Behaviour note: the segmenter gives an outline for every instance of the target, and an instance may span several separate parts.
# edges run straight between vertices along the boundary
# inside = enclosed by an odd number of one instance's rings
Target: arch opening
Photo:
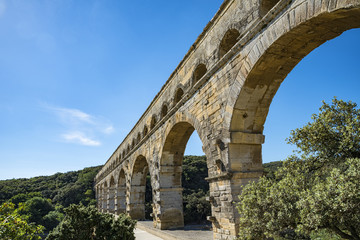
[[[163,148],[160,163],[160,174],[159,178],[160,182],[160,194],[162,214],[156,217],[161,221],[156,221],[157,227],[163,229],[182,227],[186,224],[202,223],[206,222],[206,217],[210,215],[211,209],[210,203],[205,199],[209,191],[209,184],[205,179],[208,175],[207,161],[205,156],[184,156],[185,150],[189,140],[193,133],[197,134],[193,126],[186,122],[181,122],[173,126],[166,138]],[[202,212],[197,208],[201,205]]]
[[[154,116],[152,116],[150,124],[150,129],[152,130],[155,126],[157,122],[156,117]]]
[[[140,143],[141,139],[141,133],[139,132],[137,136],[136,143],[136,144]]]
[[[183,89],[179,87],[176,91],[174,99],[174,103],[176,103],[173,105],[176,105],[182,98],[184,94],[184,93]]]
[[[139,220],[146,220],[146,210],[145,206],[146,202],[146,188],[147,177],[149,174],[149,169],[148,164],[144,156],[141,155],[136,158],[133,169],[131,183],[130,192],[129,207],[128,211],[130,216],[134,219]]]
[[[225,34],[222,40],[221,41],[219,48],[219,59],[223,57],[237,42],[240,35],[239,31],[235,29],[229,29]]]
[[[148,133],[148,128],[145,124],[143,131],[143,137],[145,137]]]
[[[262,0],[260,3],[259,13],[261,17],[265,16],[280,0]]]
[[[162,107],[161,112],[161,118],[163,118],[167,115],[168,109],[167,105],[165,103]]]
[[[119,176],[119,178],[117,184],[117,190],[116,197],[117,195],[116,206],[116,214],[126,213],[126,178],[124,169],[121,169]]]
[[[107,201],[108,203],[107,199],[108,201],[108,188],[106,180],[103,184],[102,191],[102,212],[107,212],[108,206]]]
[[[134,148],[136,144],[136,142],[135,137],[132,141],[131,145],[131,149],[135,149]]]
[[[107,212],[111,213],[115,213],[115,192],[116,188],[114,178],[112,175],[111,177],[108,192],[108,205]]]
[[[193,75],[193,85],[195,84],[206,74],[207,70],[206,66],[203,64],[199,64],[196,68]]]

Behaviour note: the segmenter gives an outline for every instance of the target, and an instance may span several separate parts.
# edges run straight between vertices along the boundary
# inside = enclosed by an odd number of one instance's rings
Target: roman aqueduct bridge
[[[360,27],[360,0],[225,0],[216,14],[208,24],[133,128],[107,161],[95,179],[96,183],[95,187],[99,210],[116,214],[126,213],[135,219],[144,219],[145,183],[147,173],[150,172],[153,198],[153,217],[154,227],[161,229],[183,227],[183,217],[182,190],[181,178],[183,154],[189,138],[195,129],[203,143],[203,150],[207,158],[208,177],[212,215],[207,218],[213,223],[214,239],[233,239],[237,234],[237,212],[235,206],[242,185],[258,178],[263,174],[262,163],[262,145],[264,141],[263,128],[272,99],[284,79],[300,60],[321,44],[339,35],[346,30]]]

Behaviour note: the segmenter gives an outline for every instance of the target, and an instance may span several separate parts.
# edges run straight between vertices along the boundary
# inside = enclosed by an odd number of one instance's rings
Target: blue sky
[[[121,142],[145,110],[207,23],[213,16],[221,4],[220,0],[145,1],[87,0],[29,0],[0,0],[0,179],[5,179],[36,176],[81,169],[85,167],[103,164]],[[263,146],[263,158],[265,162],[283,159],[291,153],[292,147],[285,144],[285,138],[289,136],[290,130],[305,124],[321,105],[321,100],[330,101],[333,96],[359,103],[360,73],[359,63],[360,49],[360,29],[349,31],[315,50],[300,62],[283,83],[273,101],[265,127],[266,142]],[[202,155],[201,144],[194,134],[187,147],[187,154]]]

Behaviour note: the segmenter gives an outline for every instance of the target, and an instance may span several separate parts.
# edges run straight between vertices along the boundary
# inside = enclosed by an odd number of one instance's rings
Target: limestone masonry
[[[95,179],[95,185],[98,208],[102,211],[116,214],[126,213],[135,219],[143,219],[145,215],[144,207],[146,174],[150,173],[153,192],[153,226],[160,229],[178,228],[184,225],[183,214],[181,174],[183,154],[188,140],[195,129],[200,136],[207,159],[212,215],[207,218],[213,223],[214,239],[234,239],[238,231],[238,214],[236,210],[236,204],[242,185],[258,178],[262,175],[262,145],[264,141],[263,128],[272,99],[283,80],[302,58],[324,42],[337,36],[346,30],[360,26],[360,0],[225,0],[216,14],[206,27],[141,117],[127,136],[110,157]]]

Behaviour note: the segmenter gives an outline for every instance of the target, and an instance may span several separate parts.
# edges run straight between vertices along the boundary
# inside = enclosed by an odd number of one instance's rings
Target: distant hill
[[[34,196],[40,196],[47,199],[51,199],[52,203],[55,205],[59,204],[66,207],[73,203],[77,204],[81,202],[87,204],[94,199],[93,182],[95,176],[102,166],[98,166],[94,167],[89,167],[82,170],[63,173],[59,173],[49,176],[42,176],[25,179],[0,180],[0,204],[10,199],[14,200],[16,202],[20,202]]]

